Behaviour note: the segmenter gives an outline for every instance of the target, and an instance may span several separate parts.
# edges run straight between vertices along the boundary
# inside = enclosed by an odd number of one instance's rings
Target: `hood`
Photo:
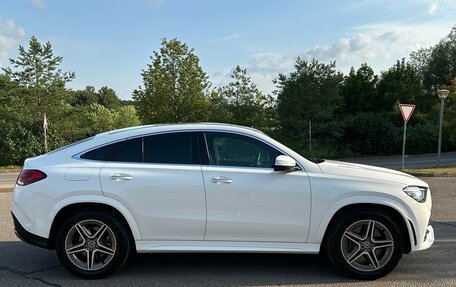
[[[400,183],[406,185],[411,185],[428,186],[425,182],[411,175],[405,173],[390,169],[379,167],[353,163],[342,162],[338,161],[327,160],[319,164],[318,165],[324,174],[362,178]]]

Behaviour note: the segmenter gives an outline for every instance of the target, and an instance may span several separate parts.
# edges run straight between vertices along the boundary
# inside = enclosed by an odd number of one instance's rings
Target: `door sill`
[[[223,241],[142,241],[135,241],[136,247],[138,253],[179,253],[202,252],[211,252],[254,253],[293,253],[314,254],[318,254],[320,249],[320,244],[300,243],[266,242],[245,242]]]

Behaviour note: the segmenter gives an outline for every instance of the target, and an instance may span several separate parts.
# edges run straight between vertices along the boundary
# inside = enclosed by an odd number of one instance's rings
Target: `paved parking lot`
[[[369,283],[347,279],[336,271],[326,259],[316,255],[276,255],[254,254],[148,254],[135,256],[124,269],[107,279],[92,281],[81,280],[66,272],[60,265],[54,252],[34,247],[18,241],[14,235],[9,213],[11,197],[11,193],[0,193],[0,286],[113,286],[281,286],[432,286],[456,286],[456,178],[424,178],[430,184],[434,203],[432,218],[437,240],[431,249],[405,256],[393,273],[386,277]]]

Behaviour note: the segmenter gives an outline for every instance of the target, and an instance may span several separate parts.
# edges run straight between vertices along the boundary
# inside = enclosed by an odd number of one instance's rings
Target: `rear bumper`
[[[14,222],[15,230],[16,235],[23,241],[32,245],[48,249],[52,249],[49,244],[49,240],[45,238],[36,235],[25,230],[13,213],[11,213]]]

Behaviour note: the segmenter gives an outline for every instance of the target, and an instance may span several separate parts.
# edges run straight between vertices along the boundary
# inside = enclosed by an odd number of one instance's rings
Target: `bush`
[[[439,128],[434,124],[430,122],[426,123],[408,126],[407,129],[406,154],[416,154],[436,152],[437,148],[438,141],[438,137],[437,133]]]
[[[356,115],[349,117],[346,122],[344,138],[344,144],[348,146],[351,151],[357,153],[367,155],[374,155],[399,153],[401,150],[401,139],[399,129],[393,125],[388,114],[360,113]]]

